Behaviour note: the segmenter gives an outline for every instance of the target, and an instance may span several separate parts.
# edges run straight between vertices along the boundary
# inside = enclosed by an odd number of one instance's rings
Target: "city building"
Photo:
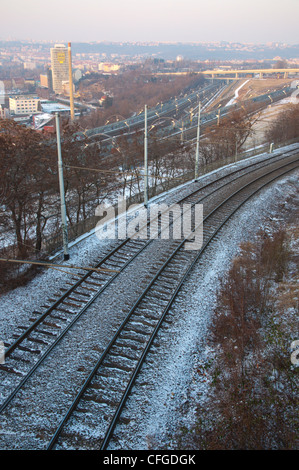
[[[37,131],[43,131],[49,133],[54,133],[55,131],[55,116],[53,116],[53,114],[46,113],[43,113],[33,116],[33,128]]]
[[[20,96],[12,97],[14,98],[9,97],[9,109],[11,114],[14,115],[21,115],[32,114],[40,112],[40,99],[36,97],[32,97],[24,95],[24,96],[18,95]]]
[[[10,116],[9,109],[2,104],[0,104],[0,119],[8,119]]]
[[[62,93],[65,95],[70,95],[70,88],[69,81],[63,81],[62,84]],[[75,92],[75,87],[73,84],[73,92]]]
[[[46,73],[40,75],[40,86],[43,88],[47,88],[51,90],[52,90],[52,73],[50,69],[47,69]]]
[[[43,88],[48,88],[48,76],[43,74],[40,74],[40,86]]]
[[[36,63],[34,62],[25,62],[24,65],[24,69],[27,70],[32,70],[36,69]]]
[[[112,106],[113,102],[113,97],[105,94],[99,99],[99,105],[102,107],[107,108],[111,106]]]
[[[120,69],[120,65],[111,63],[104,63],[102,62],[98,64],[98,70],[101,71],[108,73],[115,72],[116,72]]]
[[[16,90],[24,90],[25,86],[25,79],[22,77],[18,78],[12,78],[11,81],[11,87]]]
[[[30,85],[34,87],[35,87],[36,83],[36,82],[34,78],[25,78],[25,85]]]
[[[70,114],[70,107],[65,105],[61,103],[58,103],[55,101],[41,100],[41,109],[43,113],[52,114],[56,114],[54,113],[59,112],[61,114]]]
[[[59,94],[63,93],[63,82],[68,82],[69,80],[68,52],[68,48],[62,44],[56,44],[54,48],[51,48],[51,56],[52,78],[52,83],[53,89],[55,93]]]
[[[73,71],[73,82],[75,82],[75,83],[82,79],[83,75],[80,69],[77,69]]]

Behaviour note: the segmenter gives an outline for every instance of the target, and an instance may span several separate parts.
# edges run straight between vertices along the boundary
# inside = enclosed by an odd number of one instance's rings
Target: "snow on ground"
[[[288,196],[297,194],[297,204],[299,187],[298,181],[299,171],[287,176],[264,190],[244,207],[223,230],[221,236],[193,271],[188,283],[183,288],[170,314],[170,322],[159,335],[152,352],[141,372],[123,413],[124,417],[129,419],[129,423],[117,425],[115,432],[116,437],[110,445],[109,449],[179,449],[175,435],[184,425],[188,430],[195,422],[195,415],[198,402],[204,405],[208,390],[208,384],[203,368],[208,366],[211,355],[205,344],[205,339],[209,332],[211,316],[216,305],[216,294],[222,276],[228,271],[230,263],[237,253],[240,242],[250,239],[263,226],[263,220],[270,218],[276,213],[280,204],[285,204]]]
[[[234,97],[225,105],[228,106],[229,106],[235,103],[235,102],[239,96],[239,91],[251,80],[248,80],[244,82],[236,89]]]
[[[274,207],[285,200],[287,195],[298,189],[298,172],[278,181],[246,205],[223,230],[222,234],[207,252],[192,273],[188,283],[184,286],[173,307],[169,317],[169,322],[159,335],[137,381],[136,385],[124,411],[124,416],[130,419],[128,423],[117,426],[116,431],[117,440],[111,444],[111,448],[132,449],[163,448],[168,445],[175,449],[177,444],[173,439],[173,434],[181,424],[189,427],[194,420],[196,401],[200,396],[203,401],[208,390],[205,377],[196,371],[209,359],[209,352],[205,346],[205,338],[209,331],[209,323],[216,300],[216,290],[221,276],[226,272],[240,242],[255,233],[261,222],[262,217],[270,216]],[[38,308],[50,297],[59,291],[60,287],[64,286],[69,277],[65,272],[45,270],[24,287],[19,288],[1,297],[0,324],[0,340],[7,340],[18,325],[27,324],[33,310]],[[72,245],[70,251],[71,259],[63,265],[91,266],[99,257],[109,241],[99,241],[93,232]],[[246,165],[244,160],[202,177],[205,181],[215,177],[215,173],[229,172],[232,167]],[[188,183],[180,187],[180,196],[192,183]],[[266,154],[249,159],[256,160],[264,158]],[[166,195],[175,194],[175,189]],[[182,417],[182,409],[187,413]]]
[[[37,310],[62,287],[68,282],[71,275],[75,274],[78,270],[70,269],[65,272],[64,266],[61,271],[52,269],[44,270],[25,286],[17,288],[10,292],[5,294],[0,297],[0,341],[7,341],[11,336],[17,325],[27,325],[32,314],[33,310]],[[109,240],[100,240],[96,237],[94,229],[92,231],[80,237],[70,244],[70,261],[62,261],[63,252],[62,251],[50,261],[61,264],[66,267],[69,265],[82,266],[92,266],[99,260],[104,249],[108,247],[110,243]],[[242,167],[246,166],[246,162],[258,161],[265,158],[266,154],[262,154],[239,162],[230,164],[222,168],[215,170],[208,174],[202,176],[198,179],[205,182],[215,178],[218,175],[226,174],[237,167]],[[183,191],[188,192],[188,188],[194,183],[190,182],[181,185],[163,194],[151,199],[151,203],[164,198],[172,198],[177,192],[183,197]],[[286,150],[294,148],[294,144],[285,147]],[[273,155],[281,150],[278,149]]]
[[[269,105],[259,113],[258,121],[253,124],[253,134],[247,138],[245,143],[244,148],[258,148],[259,145],[265,142],[265,134],[273,122],[278,118],[279,114],[285,112],[289,105],[293,104],[293,97],[289,96],[281,100]]]

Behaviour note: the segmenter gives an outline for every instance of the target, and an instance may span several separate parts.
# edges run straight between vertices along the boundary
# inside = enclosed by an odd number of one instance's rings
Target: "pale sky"
[[[261,43],[274,42],[283,42],[291,44],[299,44],[298,22],[299,14],[299,0],[145,0],[7,0],[0,0],[1,27],[0,39],[25,39],[81,42],[92,41],[110,41],[114,42],[127,41],[194,42],[228,41]]]

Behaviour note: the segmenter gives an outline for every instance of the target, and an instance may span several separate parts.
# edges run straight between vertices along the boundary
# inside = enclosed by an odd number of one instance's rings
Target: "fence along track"
[[[152,241],[132,240],[128,238],[122,242],[105,255],[96,266],[109,269],[117,267],[119,272],[104,272],[100,273],[87,272],[73,285],[38,318],[32,321],[32,325],[6,350],[6,357],[10,357],[10,363],[0,366],[2,370],[15,375],[15,381],[19,382],[0,406],[0,413],[4,410],[27,381],[54,348],[62,339],[69,330],[86,311],[95,300],[111,283]],[[197,194],[213,185],[217,185],[221,180],[230,179],[233,175],[237,175],[255,166],[261,165],[266,166],[273,163],[273,156],[264,161],[252,163],[244,168],[235,170],[228,175],[223,176],[198,188],[186,196],[181,198],[179,202],[191,201],[193,205],[199,202],[194,199]],[[201,199],[205,198],[231,183],[231,181],[211,191]],[[278,154],[275,158],[280,158],[282,154]],[[35,363],[31,367],[32,358]],[[23,369],[19,369],[22,363]]]
[[[179,290],[203,252],[225,224],[245,202],[268,184],[298,167],[298,157],[292,161],[261,175],[242,186],[231,194],[208,214],[205,218],[205,222],[209,222],[208,229],[204,236],[203,246],[199,252],[190,258],[187,252],[182,251],[186,239],[172,244],[173,251],[153,278],[128,313],[124,321],[111,340],[92,371],[89,375],[53,436],[48,446],[49,450],[54,448],[59,438],[63,439],[64,445],[72,447],[81,446],[104,450],[107,446],[113,434],[114,429],[140,369],[157,333]],[[176,279],[180,272],[180,281]]]

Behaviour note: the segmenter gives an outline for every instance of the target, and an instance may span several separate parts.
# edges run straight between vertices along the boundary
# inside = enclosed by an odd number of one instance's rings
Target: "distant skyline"
[[[141,0],[110,0],[104,3],[97,0],[53,0],[46,2],[31,0],[1,0],[0,8],[2,20],[0,35],[1,39],[85,42],[96,41],[127,42],[211,42],[222,41],[248,43],[261,43],[276,42],[292,44],[299,44],[298,24],[299,0],[251,0],[247,3],[235,0],[153,0],[145,2]]]

